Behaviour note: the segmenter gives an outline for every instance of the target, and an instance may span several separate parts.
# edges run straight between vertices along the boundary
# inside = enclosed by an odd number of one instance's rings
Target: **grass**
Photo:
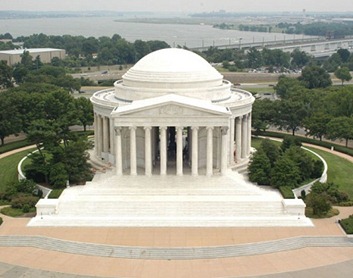
[[[1,208],[1,213],[8,216],[13,217],[18,217],[23,215],[24,214],[22,210],[20,209],[15,209],[11,207],[6,207],[2,209]]]
[[[18,164],[21,159],[29,153],[35,149],[31,149],[33,150],[26,150],[1,159],[0,160],[0,192],[4,192],[6,188],[6,186],[10,183],[16,182],[18,178],[17,167]]]
[[[313,148],[309,148],[317,153],[323,157],[326,161],[328,165],[328,182],[333,182],[339,186],[339,190],[344,192],[348,194],[350,199],[353,200],[353,163],[345,159],[324,151]]]
[[[17,141],[9,143],[5,143],[5,145],[1,146],[0,147],[0,154],[3,153],[16,149],[24,147],[30,145],[30,143],[26,140],[20,140],[22,141]]]
[[[48,197],[50,199],[55,199],[59,198],[62,193],[64,190],[65,189],[53,189],[50,193]]]

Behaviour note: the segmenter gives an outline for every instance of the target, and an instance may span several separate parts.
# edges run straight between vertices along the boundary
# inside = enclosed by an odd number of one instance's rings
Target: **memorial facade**
[[[187,50],[170,48],[157,51],[145,56],[114,84],[114,89],[103,90],[95,93],[91,99],[94,107],[95,126],[95,154],[98,158],[115,165],[117,175],[156,174],[162,175],[171,174],[182,175],[189,171],[194,176],[202,174],[209,176],[218,173],[224,174],[228,168],[248,161],[251,145],[251,113],[254,97],[248,92],[234,88],[232,84],[224,79],[221,74],[200,56]]]

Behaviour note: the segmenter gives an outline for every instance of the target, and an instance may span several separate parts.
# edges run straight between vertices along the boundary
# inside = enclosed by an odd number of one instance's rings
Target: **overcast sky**
[[[337,11],[342,12],[353,11],[353,0],[0,0],[0,10],[9,10],[54,11],[101,10],[130,11],[171,11],[182,12],[217,11],[221,9],[231,12],[247,12],[252,11],[256,12],[267,11],[301,11],[305,8],[307,12],[314,11]]]

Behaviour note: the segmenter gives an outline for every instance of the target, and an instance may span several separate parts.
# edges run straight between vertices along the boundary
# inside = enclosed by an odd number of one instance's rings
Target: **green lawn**
[[[5,143],[3,146],[0,146],[0,153],[4,153],[8,151],[9,151],[23,147],[30,145],[30,143],[26,140],[20,140],[22,141],[17,141],[9,143]]]
[[[332,182],[338,185],[341,191],[346,192],[349,196],[352,201],[353,199],[353,163],[343,158],[339,157],[327,152],[313,148],[309,148],[314,151],[323,157],[326,161],[328,165],[328,182]]]
[[[28,150],[20,152],[10,156],[0,159],[0,192],[3,192],[6,188],[7,184],[17,181],[18,176],[17,175],[17,166],[19,162],[23,157],[35,149],[31,149],[33,150]]]

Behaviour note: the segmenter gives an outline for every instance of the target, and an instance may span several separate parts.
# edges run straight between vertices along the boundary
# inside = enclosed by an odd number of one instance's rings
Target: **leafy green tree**
[[[5,61],[0,61],[0,88],[8,88],[13,87],[12,76],[12,69],[10,66],[9,67]]]
[[[264,151],[260,148],[253,156],[250,161],[249,167],[248,168],[249,174],[249,179],[251,182],[255,182],[261,185],[268,185],[270,184],[270,180],[271,164],[270,160],[266,155]]]
[[[322,137],[326,135],[327,133],[327,126],[330,121],[332,118],[330,115],[325,113],[321,111],[317,111],[319,112],[316,112],[310,116],[304,119],[303,124],[306,130],[306,134],[309,135],[317,137],[321,141],[322,141]]]
[[[349,117],[336,117],[338,118],[334,118],[329,122],[327,127],[328,131],[328,138],[333,140],[338,139],[345,139],[345,146],[348,147],[348,141],[349,139],[353,139],[353,118]]]
[[[297,147],[301,147],[302,145],[300,139],[298,139],[298,137],[288,135],[284,137],[282,142],[281,147],[282,152],[285,152],[290,148],[294,146]]]
[[[10,135],[19,133],[22,129],[22,125],[21,116],[18,110],[16,105],[17,99],[9,92],[0,93],[0,135],[1,145],[4,145],[5,136],[6,137]]]
[[[344,81],[349,81],[353,78],[352,77],[348,68],[346,67],[340,67],[342,68],[338,68],[335,72],[336,73],[334,73],[337,78],[341,80],[343,86]]]
[[[300,175],[300,171],[296,163],[287,157],[285,156],[281,156],[276,162],[274,166],[271,171],[271,185],[275,187],[276,188],[278,188],[282,186],[288,186],[292,188],[295,188],[300,181],[301,179]]]
[[[263,61],[262,56],[260,51],[259,51],[255,48],[250,48],[250,49],[247,54],[248,65],[246,65],[250,68],[258,68],[262,66],[263,65]]]
[[[87,125],[92,125],[94,120],[93,111],[93,106],[90,100],[84,97],[80,97],[80,98],[75,99],[75,103],[76,109],[78,113],[78,118],[84,129],[85,132],[86,130]]]
[[[254,104],[253,106],[252,119],[252,125],[256,132],[263,131],[264,131],[273,123],[273,119],[276,112],[275,103],[273,102],[268,99],[257,99]]]
[[[276,101],[277,109],[278,113],[276,115],[274,120],[279,129],[284,129],[288,131],[291,131],[293,136],[294,136],[297,129],[303,125],[303,121],[306,116],[308,112],[306,105],[301,101],[293,101],[289,99],[287,100]]]
[[[261,144],[261,148],[270,161],[271,167],[273,167],[275,163],[280,156],[281,155],[279,147],[272,141],[268,139],[264,139]]]
[[[306,204],[313,209],[313,214],[318,216],[322,216],[325,215],[331,210],[332,206],[328,199],[326,195],[322,194],[311,193],[306,196]]]
[[[323,68],[316,66],[308,66],[303,69],[302,74],[299,78],[300,82],[301,80],[305,86],[306,87],[310,89],[317,88],[325,88],[332,85],[332,80],[331,82],[330,76]]]
[[[276,94],[282,98],[283,99],[288,99],[299,91],[305,91],[305,89],[299,80],[285,76],[286,75],[281,75],[278,80],[278,81],[277,85],[273,88],[276,90]]]
[[[291,63],[292,67],[299,68],[301,68],[305,66],[310,62],[311,58],[305,51],[301,51],[300,49],[296,48],[291,54]]]
[[[348,61],[351,55],[349,50],[347,49],[346,49],[341,48],[337,50],[337,53],[340,57],[343,63],[349,62]]]

